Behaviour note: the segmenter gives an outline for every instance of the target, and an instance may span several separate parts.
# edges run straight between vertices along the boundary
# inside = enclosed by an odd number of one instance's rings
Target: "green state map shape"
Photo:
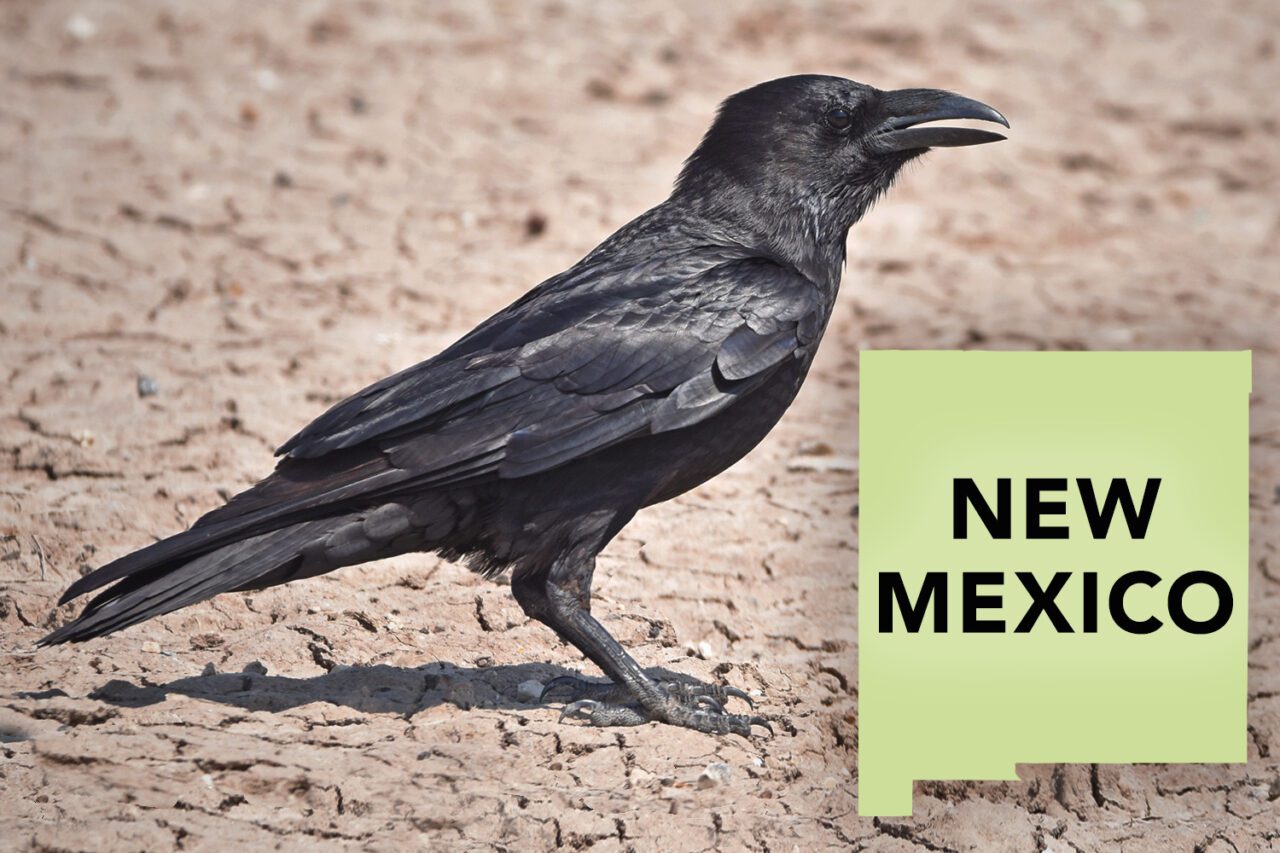
[[[1013,780],[1016,763],[1242,762],[1246,759],[1248,516],[1248,399],[1251,383],[1249,352],[1081,353],[866,351],[861,356],[860,404],[859,807],[861,815],[910,815],[914,780]],[[932,634],[932,613],[918,634],[905,633],[896,609],[894,633],[878,632],[879,573],[899,571],[914,598],[927,571],[948,571],[948,633]],[[1193,570],[1215,571],[1230,583],[1235,607],[1227,626],[1207,636],[1183,633],[1168,620],[1166,594],[1174,577]],[[1133,540],[1118,510],[1106,539],[1092,539],[1074,480],[1091,476],[1101,499],[1113,478],[1126,477],[1137,502],[1149,476],[1163,479],[1145,540]],[[1013,538],[994,541],[970,509],[968,539],[952,539],[952,480],[956,477],[972,477],[994,508],[997,477],[1013,479]],[[961,571],[1005,571],[1004,588],[983,587],[983,594],[1003,592],[1003,609],[981,613],[1008,621],[1008,634],[961,634]],[[1069,489],[1045,498],[1067,501],[1067,513],[1044,521],[1071,527],[1067,540],[1026,540],[1025,478],[1068,477]],[[1031,600],[1013,573],[1032,570],[1044,587],[1056,570],[1073,573],[1056,601],[1077,633],[1059,634],[1043,614],[1030,634],[1012,633]],[[1164,579],[1153,589],[1137,585],[1125,598],[1134,619],[1156,614],[1166,625],[1151,635],[1126,634],[1107,615],[1107,592],[1118,575],[1142,568]],[[1097,634],[1080,633],[1083,594],[1080,572],[1099,572],[1099,625]],[[1205,620],[1218,600],[1199,584],[1185,598],[1188,616]]]

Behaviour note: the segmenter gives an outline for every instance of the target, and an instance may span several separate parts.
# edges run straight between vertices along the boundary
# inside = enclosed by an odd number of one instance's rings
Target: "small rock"
[[[712,788],[723,784],[727,784],[730,779],[731,771],[728,764],[721,762],[713,762],[706,766],[697,780],[698,787],[703,789]]]
[[[833,455],[834,451],[830,444],[822,441],[808,441],[801,444],[797,449],[798,455],[823,457]]]
[[[215,676],[217,672],[215,665],[211,662],[207,662],[202,670],[201,675],[203,677]]]
[[[704,660],[708,660],[713,656],[714,652],[713,648],[710,643],[704,640],[699,642],[696,647],[697,656]]]
[[[536,238],[545,233],[548,222],[547,216],[539,211],[532,211],[526,216],[524,227],[526,237],[531,239]]]
[[[90,430],[86,428],[77,430],[72,433],[72,438],[83,447],[91,447],[95,441],[95,434]]]
[[[97,26],[92,20],[81,14],[76,14],[67,20],[65,27],[66,33],[76,40],[83,42],[92,38],[97,32]]]
[[[1097,330],[1096,334],[1098,338],[1106,344],[1112,346],[1121,346],[1130,345],[1134,343],[1137,337],[1134,329],[1126,327],[1120,327],[1108,326]]]
[[[586,86],[586,91],[591,97],[603,100],[611,100],[616,96],[616,92],[613,86],[607,81],[597,78],[590,79]]]
[[[273,70],[268,68],[262,68],[255,72],[255,81],[260,89],[264,91],[274,91],[279,87],[280,79],[279,75]]]
[[[268,671],[265,665],[256,660],[247,664],[242,671],[244,674],[259,675],[266,675]]]
[[[289,188],[293,186],[293,180],[290,174],[284,171],[277,171],[274,176],[273,181],[274,185],[278,188]]]
[[[528,704],[535,704],[540,701],[544,687],[542,683],[533,679],[522,682],[518,687],[518,696],[521,701]]]
[[[144,398],[156,395],[159,389],[156,381],[152,378],[146,375],[138,374],[136,382],[137,393],[139,397]]]
[[[797,456],[788,461],[786,469],[790,472],[839,472],[844,473],[855,472],[858,468],[856,459],[848,457],[826,456]]]
[[[145,653],[155,654],[160,652],[160,647],[158,643],[154,641],[146,641],[141,645],[141,650]]]

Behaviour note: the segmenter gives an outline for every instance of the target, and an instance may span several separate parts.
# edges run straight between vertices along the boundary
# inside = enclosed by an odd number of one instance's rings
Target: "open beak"
[[[972,119],[994,122],[1009,128],[1009,123],[1001,113],[983,103],[942,90],[924,89],[905,89],[882,93],[881,109],[886,118],[872,134],[872,142],[880,150],[886,152],[914,151],[937,147],[958,147],[999,141],[1006,138],[1001,134],[972,128],[938,126],[919,127],[926,123],[958,119]]]

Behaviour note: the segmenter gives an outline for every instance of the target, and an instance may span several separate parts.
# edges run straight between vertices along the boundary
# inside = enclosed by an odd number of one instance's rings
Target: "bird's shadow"
[[[113,679],[94,690],[88,697],[119,707],[139,708],[161,702],[173,694],[239,707],[248,711],[278,712],[318,702],[350,708],[361,713],[388,713],[409,718],[424,710],[447,703],[464,710],[479,708],[527,710],[564,701],[560,696],[541,703],[536,691],[556,677],[569,676],[591,681],[603,681],[560,666],[536,663],[465,668],[443,660],[412,668],[385,665],[339,666],[322,675],[307,677],[272,675],[250,669],[237,673],[209,672],[160,684]],[[656,668],[649,673],[657,679],[695,683],[690,677]]]

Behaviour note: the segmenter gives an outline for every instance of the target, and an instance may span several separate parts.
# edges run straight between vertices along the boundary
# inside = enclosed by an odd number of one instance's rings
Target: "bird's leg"
[[[632,726],[655,720],[710,733],[735,733],[750,737],[753,724],[772,729],[763,717],[723,713],[722,699],[678,682],[659,683],[648,676],[640,666],[590,613],[590,584],[594,566],[594,552],[583,550],[569,553],[555,563],[548,574],[539,578],[513,579],[512,591],[526,613],[547,625],[596,663],[613,683],[601,691],[601,698],[581,699],[565,707],[564,716],[575,716],[597,726]],[[725,692],[725,698],[738,692]]]

